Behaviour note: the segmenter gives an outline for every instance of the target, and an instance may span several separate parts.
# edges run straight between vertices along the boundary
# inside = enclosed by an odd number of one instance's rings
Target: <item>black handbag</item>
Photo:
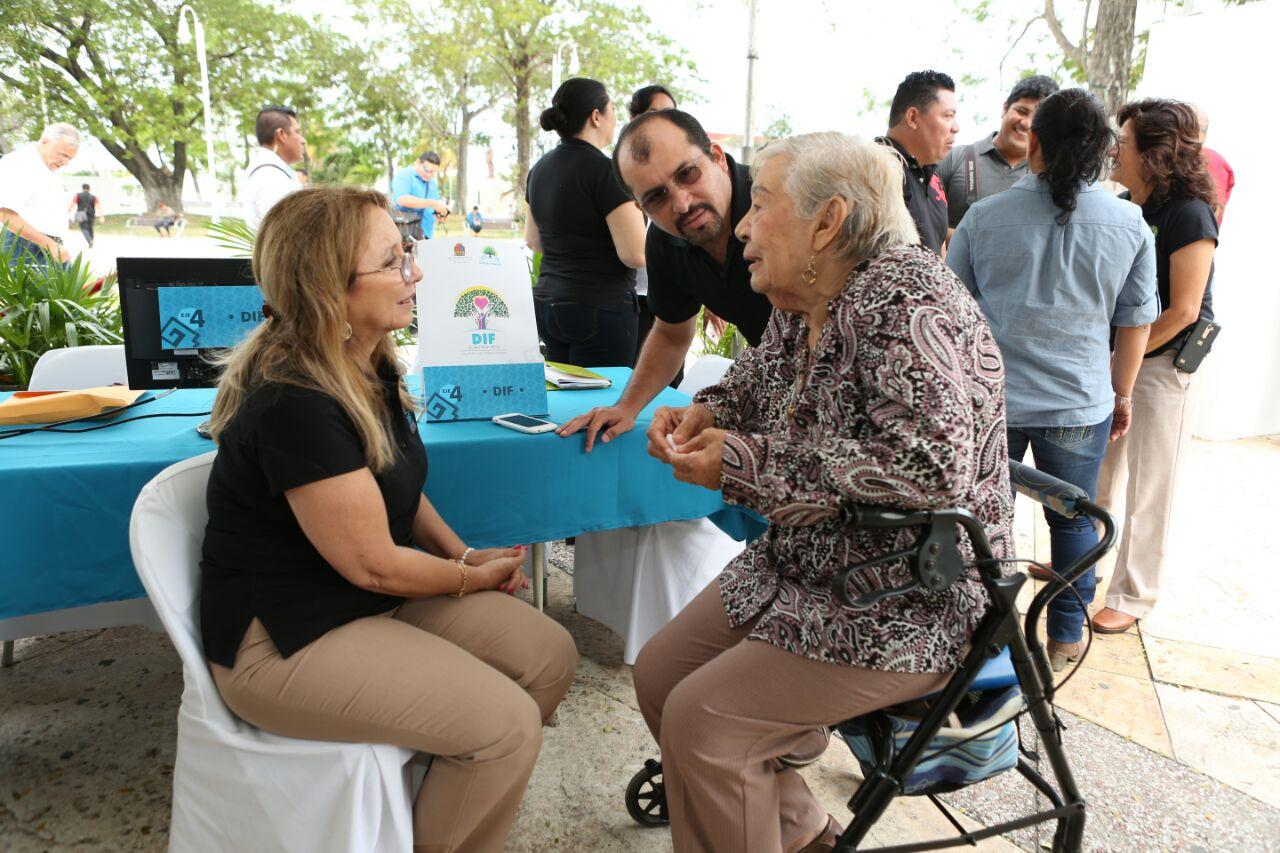
[[[1219,324],[1202,318],[1188,332],[1174,357],[1174,364],[1177,369],[1190,374],[1195,372],[1209,352],[1221,328]]]

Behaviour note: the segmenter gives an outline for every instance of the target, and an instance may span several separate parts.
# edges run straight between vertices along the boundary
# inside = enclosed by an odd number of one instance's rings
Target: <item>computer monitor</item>
[[[137,390],[174,388],[213,387],[218,375],[208,357],[238,343],[263,320],[263,297],[253,277],[249,259],[204,258],[121,258],[117,264],[129,387]]]

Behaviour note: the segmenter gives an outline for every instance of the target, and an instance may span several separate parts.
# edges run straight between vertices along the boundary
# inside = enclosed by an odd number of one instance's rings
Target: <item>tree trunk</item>
[[[515,80],[516,81],[514,114],[517,137],[517,166],[514,178],[513,195],[516,217],[522,218],[524,214],[525,189],[530,163],[532,132],[529,115],[529,102],[532,79],[531,63],[525,57],[516,71]]]
[[[109,137],[101,136],[99,140],[107,150],[143,187],[147,210],[155,210],[160,202],[165,202],[177,212],[183,212],[182,190],[186,171],[185,145],[175,143],[175,168],[171,170],[157,166],[145,152],[133,142],[122,145]],[[178,151],[179,144],[183,150]]]
[[[1087,74],[1091,92],[1101,100],[1108,115],[1112,115],[1127,101],[1131,74],[1137,0],[1101,0],[1096,23],[1094,41],[1088,56]]]
[[[456,199],[459,215],[466,216],[470,209],[470,204],[467,198],[467,171],[470,130],[472,115],[467,106],[461,108],[461,122],[457,140],[456,158],[457,164]]]

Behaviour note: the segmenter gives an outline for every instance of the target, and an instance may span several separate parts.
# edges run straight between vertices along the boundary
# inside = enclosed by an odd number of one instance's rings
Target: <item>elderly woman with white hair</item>
[[[821,132],[774,143],[756,158],[751,210],[738,227],[754,290],[765,294],[775,308],[761,344],[741,355],[720,383],[699,393],[690,407],[658,409],[649,433],[650,453],[673,466],[676,478],[722,491],[726,500],[755,510],[770,520],[769,530],[644,647],[634,669],[639,706],[661,750],[667,801],[676,851],[784,851],[832,849],[840,829],[785,760],[821,727],[938,690],[956,668],[989,600],[973,569],[942,593],[913,591],[854,612],[832,596],[831,579],[843,567],[901,549],[901,532],[852,528],[841,511],[853,503],[916,509],[966,507],[985,524],[998,557],[1010,555],[1011,496],[1007,468],[1003,364],[991,332],[965,286],[919,240],[901,196],[902,166],[890,150],[842,134]],[[901,586],[911,578],[904,559],[863,574],[867,592]]]

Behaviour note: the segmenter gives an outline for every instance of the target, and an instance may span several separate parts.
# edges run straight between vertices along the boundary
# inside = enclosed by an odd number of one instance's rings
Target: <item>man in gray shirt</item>
[[[947,198],[949,230],[954,230],[969,208],[978,200],[1008,189],[1027,173],[1027,146],[1032,119],[1040,101],[1057,91],[1059,85],[1049,77],[1036,75],[1022,79],[1013,88],[1004,104],[999,130],[969,145],[954,147],[938,167],[937,173],[944,186]]]

